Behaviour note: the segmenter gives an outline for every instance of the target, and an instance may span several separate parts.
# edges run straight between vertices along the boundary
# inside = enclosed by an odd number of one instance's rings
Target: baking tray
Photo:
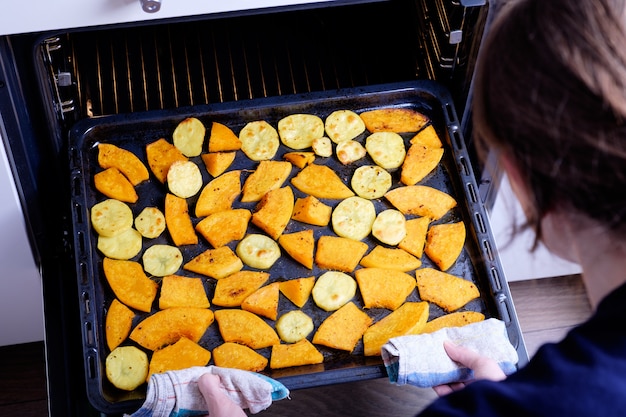
[[[105,340],[104,325],[106,311],[114,296],[105,279],[102,268],[103,255],[96,249],[97,236],[90,226],[89,211],[92,206],[106,197],[96,191],[93,185],[93,175],[101,170],[97,163],[97,144],[101,142],[114,144],[133,152],[147,165],[144,146],[160,138],[170,139],[175,128],[185,117],[197,117],[207,126],[207,137],[211,122],[221,122],[237,133],[249,121],[265,120],[275,127],[281,118],[294,113],[316,114],[323,119],[333,111],[344,109],[360,112],[380,108],[397,107],[413,109],[427,115],[444,143],[444,158],[437,168],[419,183],[436,188],[453,196],[459,205],[435,223],[445,223],[463,220],[467,229],[466,244],[456,263],[448,272],[472,281],[478,286],[481,296],[460,309],[483,312],[487,317],[501,318],[506,324],[509,338],[518,351],[521,365],[528,359],[518,322],[484,207],[478,196],[478,188],[452,100],[448,91],[436,82],[415,81],[407,83],[398,83],[198,106],[170,110],[116,115],[84,120],[75,125],[69,133],[69,144],[75,253],[83,333],[83,348],[88,396],[93,406],[105,413],[129,412],[140,407],[145,397],[145,384],[133,392],[123,392],[113,387],[105,377],[104,363],[108,350]],[[386,373],[380,357],[363,357],[363,347],[361,341],[351,354],[317,346],[325,357],[324,364],[263,371],[268,375],[279,380],[292,390],[330,384],[385,377]],[[166,190],[165,186],[153,178],[137,186],[139,200],[130,206],[136,216],[144,207],[156,205],[162,209]],[[283,255],[270,271],[270,281],[323,274],[316,265],[312,271]],[[330,165],[348,184],[352,171],[362,164],[374,164],[367,158],[345,167],[335,158],[318,158],[315,163]],[[201,345],[210,350],[222,342],[215,322],[200,340]],[[181,247],[185,263],[211,246],[200,237],[200,244]],[[302,309],[313,317],[316,328],[330,313],[322,311],[310,299]],[[232,169],[253,170],[258,163],[247,159],[240,150]],[[145,239],[142,251],[133,260],[140,261],[144,249],[156,243],[173,244],[165,231],[158,239]],[[368,309],[367,313],[376,321],[388,314],[388,309]],[[297,308],[281,295],[278,314]],[[312,226],[291,221],[284,232],[294,232]],[[204,277],[206,294],[211,298],[216,280]],[[323,234],[333,234],[330,227],[313,227],[316,239]],[[202,169],[205,184],[211,179],[198,156],[192,159]],[[382,198],[374,201],[378,212],[392,206]],[[431,303],[430,319],[444,314],[443,310]],[[255,204],[236,201],[234,206],[254,209]],[[281,144],[275,159],[290,150]],[[421,259],[424,267],[434,266],[425,255]],[[134,325],[149,314],[137,312]],[[418,293],[415,289],[407,300],[419,301]],[[198,196],[188,199],[191,214]],[[198,277],[181,268],[176,274]],[[364,241],[372,248],[376,242],[369,236]],[[358,290],[353,302],[362,307]],[[269,358],[270,348],[257,351]],[[322,200],[334,207],[339,200]],[[394,175],[394,188],[399,184],[397,171]],[[305,196],[293,186],[295,197]],[[402,135],[407,143],[414,134]],[[368,131],[356,139],[364,142]],[[250,224],[248,233],[259,231]],[[300,170],[294,167],[292,177]],[[201,219],[192,218],[194,225]]]

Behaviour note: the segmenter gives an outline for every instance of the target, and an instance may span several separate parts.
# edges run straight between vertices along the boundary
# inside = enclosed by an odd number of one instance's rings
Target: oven
[[[377,1],[269,2],[256,9],[244,4],[230,10],[168,15],[166,1],[140,1],[146,12],[144,20],[104,22],[96,26],[38,30],[0,36],[0,134],[6,147],[25,217],[33,253],[42,275],[45,318],[45,339],[50,410],[52,416],[79,416],[133,411],[122,406],[104,410],[90,403],[85,393],[91,389],[89,379],[99,366],[99,357],[87,353],[101,323],[88,319],[99,306],[77,253],[80,211],[76,191],[83,175],[72,154],[77,148],[69,143],[72,132],[111,116],[138,124],[188,114],[244,114],[251,105],[260,115],[269,108],[295,104],[306,111],[306,103],[339,100],[336,106],[358,103],[370,96],[383,96],[387,106],[409,99],[412,84],[436,93],[445,103],[441,112],[443,131],[462,151],[466,185],[471,183],[469,215],[481,234],[476,255],[494,315],[505,318],[522,363],[527,359],[514,308],[491,236],[485,207],[491,203],[497,183],[492,170],[478,163],[472,144],[470,119],[471,81],[480,42],[494,7],[481,0],[399,0]],[[385,376],[379,363],[337,373],[323,373],[313,381],[296,377],[285,379],[287,385],[295,389]]]

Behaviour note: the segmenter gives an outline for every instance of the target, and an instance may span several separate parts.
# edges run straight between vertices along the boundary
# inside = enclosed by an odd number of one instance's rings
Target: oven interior
[[[18,191],[23,202],[35,257],[42,270],[46,318],[46,339],[51,415],[88,415],[94,411],[88,405],[71,400],[71,393],[83,390],[81,354],[81,323],[76,313],[78,302],[73,254],[70,198],[67,183],[67,134],[78,121],[101,116],[163,110],[183,109],[201,104],[232,103],[261,98],[326,91],[424,79],[436,81],[449,90],[458,114],[463,115],[462,128],[473,166],[480,167],[473,151],[466,107],[476,55],[488,16],[488,5],[481,1],[445,0],[390,0],[357,2],[346,5],[273,9],[270,14],[259,10],[248,12],[38,34],[13,35],[0,39],[3,82],[0,89],[0,102],[5,130],[3,136],[10,151],[12,166],[19,179]]]

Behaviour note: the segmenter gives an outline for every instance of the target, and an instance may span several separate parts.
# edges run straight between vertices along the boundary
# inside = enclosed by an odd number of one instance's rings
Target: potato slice
[[[332,210],[332,207],[325,204],[313,196],[308,196],[304,198],[297,198],[293,210],[292,219],[302,222],[318,226],[326,226],[330,222]]]
[[[441,148],[443,145],[440,139],[433,126],[434,125],[428,125],[416,134],[410,141],[411,144],[418,144],[432,148]]]
[[[429,306],[427,302],[407,302],[391,313],[379,321],[370,326],[365,332],[363,336],[364,352],[364,356],[380,356],[382,346],[393,337],[418,334],[422,332],[429,315]]]
[[[460,311],[447,314],[444,315],[427,322],[420,333],[430,333],[446,327],[460,327],[472,323],[482,321],[485,319],[485,315],[479,312],[469,311]]]
[[[325,120],[325,130],[327,135],[334,143],[338,143],[353,139],[365,131],[365,123],[359,115],[350,110],[338,110],[331,113]]]
[[[211,352],[207,350],[198,344],[182,336],[178,341],[173,344],[157,350],[153,354],[150,361],[147,379],[149,380],[152,375],[169,371],[174,371],[188,368],[196,366],[204,366],[208,364],[211,358]]]
[[[313,230],[309,229],[288,234],[283,234],[279,237],[278,242],[283,249],[295,260],[309,269],[313,269],[313,259],[315,243]]]
[[[300,310],[293,310],[281,315],[281,316],[276,323],[275,327],[280,338],[285,342],[290,343],[294,343],[306,338],[314,329],[313,319]]]
[[[369,132],[394,132],[398,133],[409,132],[416,132],[429,122],[429,119],[424,115],[412,109],[398,108],[385,108],[362,112],[360,116]]]
[[[208,147],[209,153],[231,151],[236,151],[240,149],[242,145],[240,140],[234,132],[230,128],[223,124],[217,122],[213,122],[211,128]]]
[[[215,288],[214,296],[211,302],[215,305],[223,307],[239,307],[245,299],[264,285],[269,278],[269,274],[264,272],[250,271],[240,271],[223,278],[219,279]]]
[[[310,164],[314,162],[315,158],[315,152],[288,152],[283,155],[284,159],[290,162],[295,166],[301,169]]]
[[[359,160],[363,158],[367,153],[366,149],[358,142],[354,140],[349,140],[347,141],[343,141],[337,144],[335,151],[338,159],[343,165],[348,165]]]
[[[315,155],[323,157],[328,157],[332,156],[333,152],[332,142],[329,138],[324,136],[320,138],[315,139],[312,143],[312,148]]]
[[[165,196],[165,218],[168,231],[175,245],[179,246],[186,245],[194,245],[198,243],[198,238],[195,232],[188,210],[188,205],[186,200],[169,193]]]
[[[167,174],[171,165],[177,161],[186,161],[188,158],[181,153],[177,148],[166,140],[162,138],[145,146],[149,166],[154,175],[161,183],[165,183],[167,179]]]
[[[202,152],[206,130],[204,124],[198,119],[193,117],[189,117],[180,122],[175,129],[173,133],[173,143],[176,148],[180,150],[182,154],[188,157],[194,157],[200,155]]]
[[[421,217],[407,220],[405,225],[406,229],[406,237],[398,244],[398,248],[402,249],[413,255],[419,259],[422,257],[425,240],[430,220],[428,217]]]
[[[249,234],[240,241],[236,248],[236,253],[243,262],[243,263],[251,268],[269,270],[275,262],[280,258],[281,252],[277,243],[268,236],[260,234]]]
[[[352,352],[365,331],[372,324],[372,319],[364,312],[352,302],[349,302],[325,319],[318,328],[312,339],[312,343],[327,346],[336,349]]]
[[[233,342],[243,344],[253,349],[262,349],[280,343],[280,339],[272,327],[266,323],[263,319],[253,313],[244,310],[236,309],[223,309],[215,312],[215,316],[221,336],[225,342]]]
[[[114,299],[110,305],[105,317],[105,334],[108,348],[112,351],[122,343],[129,336],[132,326],[132,321],[135,315],[133,311],[117,299]]]
[[[116,167],[111,167],[94,175],[94,182],[95,188],[107,197],[130,203],[134,203],[138,200],[138,196],[133,185],[131,183]]]
[[[177,307],[159,311],[141,321],[132,331],[129,338],[145,348],[151,350],[155,350],[167,345],[173,344],[183,337],[197,343],[214,320],[214,313],[209,309],[190,307]]]
[[[182,252],[176,247],[168,245],[159,244],[149,247],[143,254],[142,259],[144,270],[151,275],[161,277],[174,274],[180,267],[183,261]]]
[[[417,269],[422,265],[421,260],[412,255],[404,250],[396,248],[389,248],[377,245],[365,256],[360,260],[360,265],[367,268],[386,268],[406,272]]]
[[[327,271],[317,279],[312,290],[312,296],[314,301],[317,306],[326,311],[335,311],[347,303],[355,296],[357,287],[357,282],[350,276],[342,272],[336,271]]]
[[[384,268],[362,268],[355,271],[356,280],[358,283],[360,292],[363,299],[364,308],[385,308],[391,310],[395,310],[403,304],[414,289],[416,285],[416,280],[410,275],[401,271]]]
[[[246,180],[243,186],[241,202],[252,202],[259,201],[268,192],[280,188],[291,173],[292,165],[289,161],[261,161],[256,169]]]
[[[142,238],[141,234],[131,227],[123,232],[112,237],[98,236],[97,244],[97,248],[107,257],[115,259],[125,260],[133,258],[141,251],[142,245]]]
[[[400,167],[403,164],[406,154],[403,138],[399,134],[391,132],[377,132],[367,137],[365,147],[372,160],[379,166],[388,170],[393,170]]]
[[[249,221],[251,217],[251,212],[246,209],[232,209],[211,214],[199,222],[196,226],[196,231],[202,235],[214,248],[224,246],[230,242],[240,240],[245,236]]]
[[[134,222],[135,229],[144,237],[153,239],[159,237],[166,227],[165,215],[156,207],[145,207],[135,219]]]
[[[295,343],[289,344],[277,344],[272,346],[272,350],[270,362],[270,369],[279,369],[296,366],[319,364],[323,362],[323,356],[312,343],[305,339],[303,339]]]
[[[115,295],[121,302],[130,307],[145,312],[150,312],[153,301],[157,293],[158,284],[150,279],[146,276],[142,267],[139,263],[133,261],[117,260],[108,258],[104,258],[103,263],[103,270],[108,283]]]
[[[448,312],[454,311],[462,307],[470,301],[479,297],[480,295],[479,291],[475,284],[468,280],[431,268],[420,268],[416,272],[417,285],[420,297],[423,301],[427,301],[435,304],[441,307]]]
[[[98,163],[103,169],[107,169],[113,167],[117,168],[130,182],[134,186],[149,179],[149,174],[148,170],[138,157],[130,151],[123,149],[111,144],[101,143],[98,146]]]
[[[269,160],[273,158],[277,151],[280,144],[279,136],[277,130],[266,121],[261,120],[247,123],[242,129],[239,134],[239,138],[241,142],[241,149],[248,158],[254,161]]]
[[[286,281],[280,282],[279,289],[282,294],[298,307],[302,308],[306,303],[310,295],[315,282],[315,275],[310,277],[297,278]]]
[[[167,174],[167,183],[169,191],[173,194],[181,198],[189,198],[197,194],[202,187],[203,183],[202,175],[197,165],[191,161],[175,161],[170,167]]]
[[[392,186],[392,177],[386,169],[376,165],[365,165],[356,169],[353,174],[351,181],[351,186],[358,196],[364,198],[372,200],[382,197]]]
[[[203,154],[201,156],[207,170],[212,177],[217,177],[223,173],[231,166],[234,161],[236,156],[236,151],[230,152],[214,152]]]
[[[133,215],[132,211],[128,205],[118,200],[112,199],[108,199],[94,205],[91,210],[91,222],[94,229],[100,236],[111,237],[121,233],[132,227],[133,223]]]
[[[219,279],[226,277],[242,269],[244,264],[228,246],[224,246],[214,249],[209,249],[195,257],[184,265],[183,269],[196,273],[208,276],[212,278]]]
[[[127,391],[133,391],[145,382],[148,374],[149,367],[148,358],[146,353],[134,346],[123,346],[115,348],[106,358],[105,363],[105,370],[107,378],[115,387]]]
[[[433,148],[418,144],[414,144],[410,146],[402,166],[400,181],[404,184],[409,185],[413,185],[424,179],[429,174],[437,167],[443,156],[444,151],[443,148]]]
[[[332,236],[322,236],[318,239],[317,250],[315,256],[315,261],[320,268],[340,271],[343,272],[352,272],[356,267],[365,253],[369,249],[366,243],[352,239]]]
[[[232,368],[250,371],[253,372],[259,372],[265,369],[268,363],[268,359],[248,347],[237,343],[227,342],[220,345],[213,350],[213,360],[216,366],[228,368]]]
[[[310,164],[297,174],[291,181],[296,188],[306,194],[314,196],[317,198],[336,199],[344,199],[355,195],[342,181],[332,169],[324,165]]]
[[[360,241],[369,235],[376,218],[376,212],[374,204],[369,200],[357,196],[353,196],[345,199],[338,204],[332,212],[331,220],[333,229],[338,236]]]
[[[455,262],[459,256],[464,246],[466,235],[466,229],[463,221],[447,224],[440,224],[431,226],[427,234],[424,251],[429,258],[438,266],[440,270],[445,271],[449,269]]]
[[[457,203],[455,199],[449,195],[441,191],[431,187],[418,185],[400,187],[393,189],[385,194],[385,198],[396,208],[406,215],[414,215],[428,217],[432,220],[437,220],[445,215],[452,208],[456,207]]]
[[[324,122],[318,116],[311,114],[292,114],[283,118],[278,121],[278,132],[282,143],[286,146],[293,149],[299,150],[311,147],[314,139],[321,138],[324,134]]]
[[[251,222],[262,230],[275,240],[277,240],[289,222],[294,209],[294,196],[291,187],[285,185],[285,187],[273,190],[264,195],[260,202],[256,206],[255,211],[252,215]]]
[[[276,282],[263,286],[248,296],[242,301],[241,306],[242,309],[256,314],[260,316],[268,318],[272,320],[276,320],[278,312],[279,294],[279,282]]]
[[[169,275],[162,278],[159,300],[159,309],[164,309],[178,307],[186,307],[209,308],[210,304],[202,280],[199,278],[187,277],[175,275]]]
[[[381,242],[391,246],[394,246],[400,243],[406,236],[406,220],[404,216],[400,211],[393,209],[388,209],[378,213],[371,227],[373,236]]]
[[[203,188],[196,203],[195,212],[195,217],[204,217],[224,210],[228,210],[232,208],[232,204],[241,192],[241,171],[236,170],[227,172],[212,180]]]

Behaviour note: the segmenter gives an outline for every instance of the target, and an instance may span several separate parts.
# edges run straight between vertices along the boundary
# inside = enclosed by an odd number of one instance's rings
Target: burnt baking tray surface
[[[367,87],[182,108],[176,110],[126,114],[84,120],[74,126],[69,135],[75,252],[83,332],[83,346],[88,396],[94,406],[105,413],[129,412],[140,407],[145,397],[145,384],[132,392],[124,392],[113,387],[106,379],[104,361],[109,352],[105,339],[105,315],[114,295],[105,279],[102,268],[103,255],[96,249],[97,235],[90,226],[90,207],[106,198],[93,186],[93,175],[101,170],[97,161],[98,143],[111,143],[133,152],[148,167],[144,148],[147,144],[164,137],[170,142],[176,125],[188,117],[196,117],[206,125],[208,137],[212,121],[224,124],[237,133],[247,122],[265,120],[275,127],[281,118],[294,113],[316,114],[323,119],[335,110],[349,109],[357,113],[378,108],[398,107],[416,110],[427,116],[444,144],[444,157],[438,167],[419,184],[433,187],[452,195],[459,205],[434,223],[446,223],[463,220],[468,230],[464,249],[454,265],[447,272],[472,281],[478,286],[481,296],[461,309],[482,312],[487,317],[496,317],[505,321],[511,342],[518,350],[522,364],[526,359],[526,353],[509,291],[496,251],[485,210],[479,198],[477,185],[451,98],[447,90],[435,82],[417,81],[408,83],[379,85]],[[323,364],[263,371],[268,375],[282,381],[290,390],[387,376],[380,357],[363,357],[363,347],[360,341],[352,354],[318,346],[325,359]],[[146,206],[156,206],[162,209],[167,188],[152,176],[149,180],[136,187],[140,200],[130,206],[135,216]],[[311,271],[285,255],[270,269],[270,281],[320,275],[325,271],[315,266]],[[369,157],[345,167],[334,156],[329,158],[317,157],[315,163],[329,165],[348,185],[351,172],[360,165],[373,164]],[[199,343],[210,351],[222,342],[216,322],[209,327]],[[185,263],[211,246],[199,236],[199,244],[180,247]],[[232,169],[243,169],[242,185],[247,174],[258,165],[239,151]],[[330,314],[318,309],[311,298],[302,309],[313,317],[316,328]],[[143,251],[153,244],[173,244],[167,232],[155,239],[144,239],[142,251],[132,260],[140,262]],[[297,308],[281,295],[278,314]],[[292,220],[285,229],[286,233],[312,227]],[[388,314],[388,309],[364,310],[376,321]],[[203,276],[209,301],[212,296],[216,280]],[[211,179],[200,157],[191,158],[202,170],[205,184]],[[377,211],[393,207],[382,197],[374,201]],[[313,227],[316,239],[323,234],[333,234],[330,227]],[[442,315],[443,310],[431,303],[429,319]],[[253,210],[256,204],[242,203],[237,200],[233,205]],[[289,149],[281,145],[274,159],[279,160]],[[433,263],[424,254],[421,267],[433,267]],[[407,301],[419,301],[419,294],[415,289]],[[201,277],[180,268],[178,275]],[[137,312],[133,325],[149,314]],[[188,198],[191,215],[197,197]],[[363,240],[372,248],[376,243],[372,236]],[[362,307],[362,300],[358,291],[353,302]],[[394,173],[394,187],[399,186],[399,171]],[[322,200],[333,208],[340,200]],[[259,233],[258,229],[250,223],[248,233]],[[268,347],[258,351],[269,358],[270,351]],[[291,177],[283,184],[287,185],[299,169],[294,167]],[[292,186],[296,198],[305,196]],[[413,134],[402,134],[407,144]],[[364,142],[367,131],[356,139]],[[152,313],[157,310],[158,295]],[[194,225],[201,220],[191,217]],[[134,344],[129,340],[122,344]],[[235,243],[229,245],[234,251]]]

